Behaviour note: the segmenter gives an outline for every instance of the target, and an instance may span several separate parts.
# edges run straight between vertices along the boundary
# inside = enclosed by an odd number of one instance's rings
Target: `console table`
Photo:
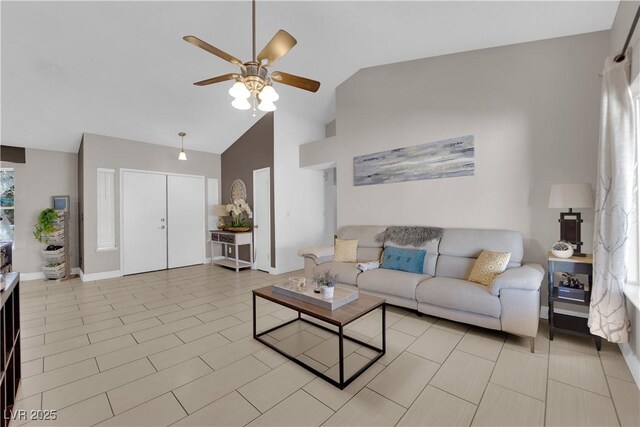
[[[7,273],[4,275],[6,286],[0,285],[3,290],[0,289],[0,427],[8,426],[10,418],[10,412],[14,404],[21,377],[20,354],[20,330],[19,297],[19,273]]]
[[[252,232],[238,232],[216,231],[210,231],[211,241],[212,265],[218,265],[235,269],[236,272],[244,268],[251,268],[253,265],[253,247]],[[250,260],[249,262],[239,259],[239,247],[244,245],[249,245],[250,255]],[[223,259],[214,259],[213,252],[214,244],[222,244]],[[234,246],[234,258],[229,257],[229,247]]]

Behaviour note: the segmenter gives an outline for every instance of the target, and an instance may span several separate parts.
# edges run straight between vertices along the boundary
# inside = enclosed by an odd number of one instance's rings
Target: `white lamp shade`
[[[276,107],[274,103],[273,102],[263,101],[265,100],[261,101],[259,105],[258,104],[258,109],[262,111],[268,112],[275,111],[276,109]]]
[[[183,151],[182,150],[179,154],[179,155],[178,159],[181,160],[187,160],[187,157],[185,152]]]
[[[228,216],[228,214],[229,214],[227,210],[226,205],[214,205],[213,209],[213,213],[214,215],[219,217],[224,216]]]
[[[594,206],[593,194],[591,185],[588,183],[573,183],[571,184],[556,184],[552,185],[550,195],[548,208],[590,208]]]
[[[238,81],[230,88],[228,93],[233,97],[237,99],[239,98],[242,99],[246,99],[250,97],[251,96],[250,91],[249,91],[244,83]]]
[[[236,98],[231,104],[234,108],[241,110],[247,110],[251,108],[251,105],[247,99],[240,98]]]
[[[262,90],[258,95],[261,101],[274,102],[278,100],[279,96],[275,90],[272,86],[265,86]]]

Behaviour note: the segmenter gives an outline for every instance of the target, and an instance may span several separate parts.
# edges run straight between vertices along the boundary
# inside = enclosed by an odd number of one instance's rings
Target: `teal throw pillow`
[[[403,271],[422,274],[424,262],[426,255],[426,251],[424,250],[400,248],[388,246],[384,250],[381,268]]]

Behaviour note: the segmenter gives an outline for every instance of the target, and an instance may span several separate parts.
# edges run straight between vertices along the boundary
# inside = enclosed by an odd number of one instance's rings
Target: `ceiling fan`
[[[272,66],[292,48],[297,44],[296,39],[287,32],[280,29],[256,57],[256,37],[255,0],[252,0],[252,60],[244,63],[233,56],[211,45],[192,35],[184,36],[184,40],[222,59],[240,67],[240,73],[231,73],[211,78],[194,83],[194,85],[203,86],[230,80],[236,81],[228,93],[235,98],[231,106],[241,110],[253,109],[255,117],[256,106],[262,111],[273,111],[277,109],[274,103],[280,98],[272,85],[273,81],[316,93],[320,86],[320,82],[302,77],[278,71],[269,72],[268,67]]]

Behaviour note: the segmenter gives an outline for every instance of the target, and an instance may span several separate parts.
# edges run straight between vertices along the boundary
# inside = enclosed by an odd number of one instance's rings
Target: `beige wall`
[[[365,224],[433,225],[438,226],[512,229],[522,232],[525,238],[525,260],[546,265],[546,251],[559,237],[558,221],[560,210],[547,208],[550,186],[555,183],[582,182],[595,183],[600,95],[599,73],[610,48],[609,31],[461,53],[388,65],[361,70],[339,87],[336,94],[336,136],[301,147],[300,160],[302,165],[326,164],[337,160],[338,225]],[[451,138],[465,135],[475,135],[476,167],[475,176],[355,187],[353,183],[353,160],[355,156]],[[584,210],[583,238],[586,252],[592,250],[593,210]],[[542,302],[546,305],[545,289]]]
[[[78,267],[78,251],[77,176],[77,154],[26,148],[26,164],[18,164],[2,162],[2,167],[15,168],[15,248],[13,254],[13,269],[22,273],[38,273],[43,262],[40,251],[44,249],[45,245],[35,240],[32,234],[34,225],[40,211],[52,206],[51,196],[58,195],[69,195],[71,203],[70,210],[70,231],[71,267]]]
[[[141,142],[92,134],[84,134],[83,143],[83,189],[84,221],[83,236],[84,258],[84,274],[111,272],[120,270],[120,244],[119,237],[120,205],[119,176],[121,168],[184,174],[197,175],[220,180],[220,155],[188,150],[188,139],[186,149],[188,161],[178,161],[178,147],[174,148]],[[97,252],[97,211],[96,188],[97,168],[109,168],[116,169],[116,242],[118,250],[106,252]],[[211,255],[208,243],[207,246],[207,256]],[[206,236],[208,230],[202,230]]]

